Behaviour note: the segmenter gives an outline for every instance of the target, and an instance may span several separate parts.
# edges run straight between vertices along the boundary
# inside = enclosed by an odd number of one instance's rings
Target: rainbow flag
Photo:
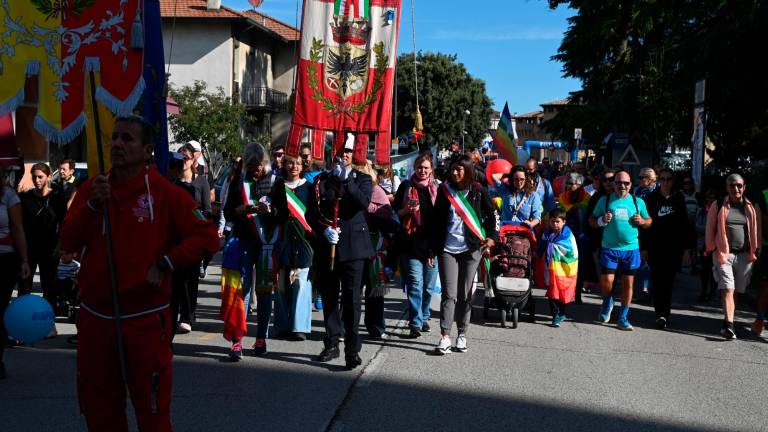
[[[510,112],[508,107],[508,103],[506,102],[493,140],[496,150],[501,153],[502,157],[508,161],[513,165],[518,165],[519,163],[517,156],[517,149],[514,141],[515,133]]]
[[[224,323],[224,330],[223,335],[226,340],[240,339],[247,334],[247,328],[241,270],[241,251],[239,243],[234,236],[228,242],[224,249],[222,265],[222,272],[221,285],[222,293],[220,313],[220,318]]]
[[[547,271],[548,287],[546,294],[548,298],[559,301],[563,303],[569,303],[574,300],[577,281],[578,265],[578,250],[576,240],[568,226],[564,226],[560,233],[555,233],[549,230],[545,232],[542,239],[546,242],[546,254],[545,259]]]

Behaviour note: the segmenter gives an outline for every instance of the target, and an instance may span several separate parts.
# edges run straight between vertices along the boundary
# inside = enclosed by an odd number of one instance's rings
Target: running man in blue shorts
[[[614,301],[612,291],[616,269],[620,270],[622,278],[621,308],[617,324],[619,329],[628,331],[633,329],[628,319],[628,314],[633,292],[634,273],[640,267],[639,233],[637,228],[648,228],[652,222],[642,199],[629,194],[632,185],[630,175],[624,171],[620,171],[615,174],[614,183],[614,193],[600,199],[596,205],[589,223],[596,228],[603,227],[604,231],[600,256],[601,275],[600,280],[603,302],[599,320],[604,323],[609,323]]]

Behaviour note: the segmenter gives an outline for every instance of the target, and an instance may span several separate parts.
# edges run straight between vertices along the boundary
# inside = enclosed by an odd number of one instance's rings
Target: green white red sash
[[[292,217],[299,221],[306,231],[311,233],[312,230],[305,217],[306,209],[304,204],[286,184],[285,189],[288,210]]]
[[[454,191],[447,183],[443,183],[443,190],[446,196],[453,206],[456,212],[471,231],[483,241],[486,240],[485,232],[476,213],[463,195]]]

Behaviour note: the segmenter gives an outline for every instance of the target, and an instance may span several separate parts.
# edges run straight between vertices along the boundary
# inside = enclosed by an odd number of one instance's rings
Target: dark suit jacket
[[[340,262],[370,258],[374,252],[371,244],[369,228],[366,222],[365,215],[371,200],[372,188],[372,181],[370,176],[359,171],[353,169],[345,181],[340,183],[328,172],[324,172],[316,177],[314,185],[314,198],[308,211],[308,221],[316,233],[315,255],[320,258],[318,264],[327,263],[330,255],[330,246],[323,233],[328,225],[321,222],[330,223],[333,217],[336,198],[340,196],[338,215],[339,219],[338,225],[341,229],[339,242],[336,248],[336,256]]]

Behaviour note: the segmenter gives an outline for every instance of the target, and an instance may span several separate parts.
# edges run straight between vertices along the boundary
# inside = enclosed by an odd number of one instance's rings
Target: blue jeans
[[[290,332],[311,333],[311,324],[312,312],[311,308],[312,294],[312,289],[307,279],[310,268],[297,269],[297,279],[292,285],[288,279],[290,271],[289,269],[280,269],[279,279],[280,289],[275,297],[275,312],[274,327],[277,332]]]
[[[243,277],[244,305],[246,311],[248,311],[251,298],[251,288],[253,284],[253,278],[254,266],[260,252],[260,246],[252,242],[241,241],[242,256],[241,265],[241,273]],[[273,294],[256,294],[257,329],[256,336],[257,339],[266,339],[268,336],[268,331],[272,310]]]
[[[431,299],[434,292],[434,288],[438,273],[437,264],[436,259],[434,267],[428,267],[426,259],[422,260],[411,258],[406,256],[401,258],[401,273],[407,287],[407,294],[409,305],[409,327],[420,330],[424,322],[429,320]]]

